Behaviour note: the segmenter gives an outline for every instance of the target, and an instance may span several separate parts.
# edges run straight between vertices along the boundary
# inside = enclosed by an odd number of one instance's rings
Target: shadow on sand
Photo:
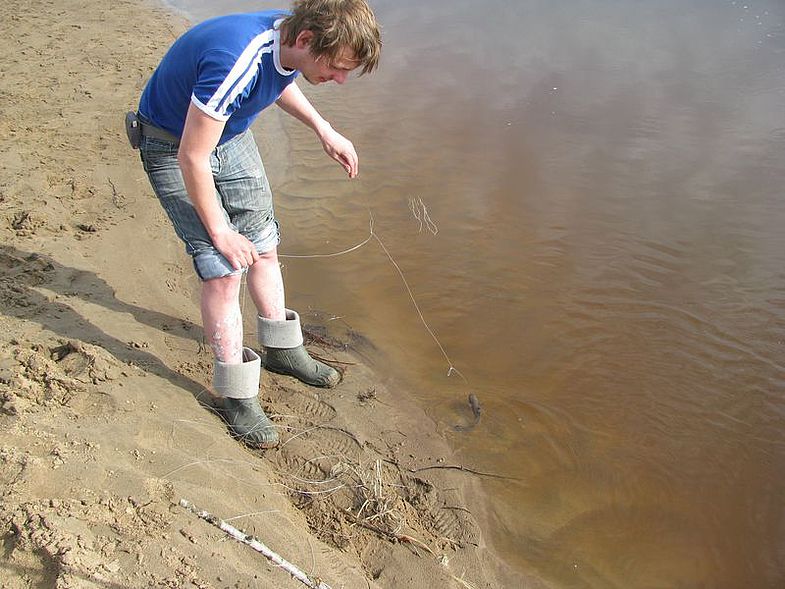
[[[110,286],[94,273],[62,265],[47,255],[22,251],[8,245],[0,245],[0,301],[5,315],[38,323],[44,328],[69,340],[79,340],[101,347],[125,364],[132,364],[189,392],[201,403],[209,405],[205,387],[200,383],[173,370],[155,355],[131,343],[121,341],[106,333],[65,303],[50,300],[35,288],[42,287],[64,297],[76,297],[114,312],[130,315],[138,322],[172,335],[193,340],[201,350],[202,330],[196,324],[119,300]]]

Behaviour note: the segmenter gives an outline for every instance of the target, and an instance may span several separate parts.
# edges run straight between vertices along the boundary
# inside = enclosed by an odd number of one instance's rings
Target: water
[[[275,113],[264,115],[259,134],[284,231],[281,253],[328,253],[348,248],[368,237],[369,206],[377,233],[400,266],[444,355],[419,319],[400,277],[375,241],[346,256],[316,260],[286,259],[285,273],[290,304],[340,317],[379,345],[391,371],[410,384],[467,464],[521,478],[522,482],[488,482],[495,545],[513,566],[541,575],[552,587],[631,588],[657,587],[762,588],[785,586],[785,63],[785,6],[781,2],[568,0],[564,2],[493,0],[481,4],[459,0],[422,2],[378,0],[373,4],[384,27],[385,48],[381,71],[341,87],[303,88],[331,122],[354,141],[361,158],[361,178],[350,183],[325,155],[309,131]],[[275,6],[269,2],[181,0],[197,21],[211,14]],[[467,392],[476,392],[485,410],[481,425],[471,433],[454,433],[452,425],[468,419]],[[421,198],[439,233],[422,228],[408,207],[411,198]]]

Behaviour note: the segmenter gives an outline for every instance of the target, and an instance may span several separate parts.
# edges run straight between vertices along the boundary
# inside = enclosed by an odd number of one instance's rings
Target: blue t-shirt
[[[191,103],[214,119],[227,122],[219,143],[223,143],[248,129],[261,111],[275,101],[288,84],[292,83],[299,72],[285,69],[280,62],[280,33],[277,27],[285,14],[280,11],[265,11],[253,13],[228,15],[208,20],[193,27],[179,38],[168,51],[146,85],[139,104],[139,113],[154,125],[178,137],[182,135],[187,111]]]

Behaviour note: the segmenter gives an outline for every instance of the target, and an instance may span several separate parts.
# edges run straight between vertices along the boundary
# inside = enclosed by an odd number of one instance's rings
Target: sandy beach
[[[165,49],[189,23],[158,6],[129,0],[13,0],[0,7],[0,37],[5,57],[0,64],[0,233],[0,407],[0,468],[3,551],[0,561],[0,585],[7,588],[266,587],[294,588],[306,586],[257,552],[180,506],[182,498],[254,537],[315,580],[333,587],[534,587],[534,581],[514,576],[494,555],[482,531],[486,524],[479,475],[463,469],[429,418],[389,376],[374,370],[368,359],[374,344],[348,329],[330,328],[307,316],[307,344],[312,353],[338,363],[344,380],[330,392],[308,388],[286,377],[263,373],[261,399],[282,433],[281,447],[263,452],[250,451],[229,436],[208,392],[213,361],[202,343],[193,272],[148,184],[137,155],[127,144],[122,126],[123,113],[135,106],[142,87]]]

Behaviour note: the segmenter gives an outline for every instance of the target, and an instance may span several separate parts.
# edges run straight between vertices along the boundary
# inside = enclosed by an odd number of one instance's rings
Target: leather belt
[[[140,119],[139,123],[140,123],[141,134],[145,136],[165,141],[179,146],[180,139],[167,131],[154,126]]]

